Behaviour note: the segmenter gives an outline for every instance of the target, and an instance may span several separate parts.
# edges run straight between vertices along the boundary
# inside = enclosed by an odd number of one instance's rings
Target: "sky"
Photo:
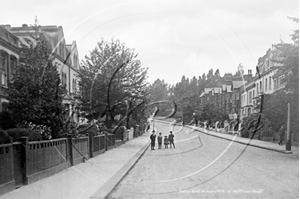
[[[148,68],[148,82],[153,83],[157,78],[162,79],[169,84],[175,84],[180,81],[183,75],[189,78],[201,76],[208,73],[209,69],[220,70],[221,76],[228,72],[235,73],[239,64],[244,65],[244,71],[252,70],[253,75],[259,58],[263,56],[272,45],[278,43],[282,40],[291,44],[290,34],[299,26],[287,17],[299,17],[299,0],[293,0],[53,0],[49,1],[41,0],[1,0],[0,25],[10,24],[13,28],[24,24],[33,25],[36,15],[40,25],[55,25],[63,27],[66,42],[70,45],[74,39],[77,43],[80,61],[93,50],[101,39],[109,41],[113,38],[118,39],[129,48],[134,49],[143,67]]]

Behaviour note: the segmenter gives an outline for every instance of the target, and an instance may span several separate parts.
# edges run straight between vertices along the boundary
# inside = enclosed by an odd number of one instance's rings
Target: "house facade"
[[[259,58],[257,68],[258,71],[252,81],[246,84],[245,88],[241,89],[241,107],[240,112],[241,118],[247,117],[253,113],[260,111],[254,108],[259,102],[261,94],[272,94],[278,90],[284,88],[286,84],[283,80],[285,75],[279,71],[283,65],[276,62],[278,52],[274,44],[272,46],[266,53],[263,57]]]
[[[240,88],[241,97],[240,114],[240,118],[241,120],[246,117],[247,117],[253,113],[254,113],[254,99],[256,96],[256,85],[254,81],[250,81],[244,86]]]
[[[8,86],[8,84],[12,76],[19,61],[20,54],[19,45],[20,47],[20,42],[18,38],[18,37],[11,33],[4,27],[0,27],[0,112],[4,111],[6,109],[7,97],[6,90]]]
[[[67,91],[63,99],[63,102],[68,111],[67,115],[68,114],[74,122],[79,122],[79,111],[77,107],[77,103],[74,97],[75,92],[78,91],[78,78],[77,76],[80,70],[79,66],[78,53],[76,42],[74,40],[71,45],[66,43],[62,26],[38,26],[38,32],[43,32],[46,38],[48,46],[52,50],[51,54],[53,57],[53,64],[56,65],[61,78],[61,83],[65,86]],[[26,45],[26,39],[32,39],[31,35],[36,33],[36,29],[30,26],[24,24],[20,27],[14,27],[6,26],[6,28],[9,32],[17,37],[20,41],[22,43]]]

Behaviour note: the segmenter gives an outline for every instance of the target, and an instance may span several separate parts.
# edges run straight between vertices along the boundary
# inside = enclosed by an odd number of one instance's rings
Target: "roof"
[[[222,93],[222,88],[220,87],[215,88],[213,89],[214,91],[214,93]]]
[[[204,88],[204,94],[208,94],[213,88]]]
[[[240,88],[242,86],[248,82],[244,81],[232,81],[232,89]]]
[[[200,96],[200,98],[204,96],[205,94],[203,91]]]

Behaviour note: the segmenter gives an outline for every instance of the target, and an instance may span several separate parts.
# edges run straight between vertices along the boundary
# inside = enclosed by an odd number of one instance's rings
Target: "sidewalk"
[[[139,137],[135,138],[116,148],[109,150],[104,153],[90,159],[85,162],[69,168],[54,175],[31,184],[22,187],[6,194],[0,196],[0,199],[16,199],[23,198],[34,199],[38,198],[42,199],[47,198],[47,199],[82,198],[105,198],[113,189],[133,166],[149,146],[149,135],[146,133]]]
[[[299,153],[299,148],[294,146],[290,147],[293,149],[290,151],[285,150],[286,145],[278,145],[278,143],[274,143],[255,139],[243,138],[244,137],[235,136],[231,134],[226,134],[213,131],[204,129],[204,128],[188,126],[190,128],[195,128],[195,130],[199,131],[205,134],[228,140],[231,141],[237,142],[238,143],[247,145],[264,149],[278,152],[288,154],[295,153]]]

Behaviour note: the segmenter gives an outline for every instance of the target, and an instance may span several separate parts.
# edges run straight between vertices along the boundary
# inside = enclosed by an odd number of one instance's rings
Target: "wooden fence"
[[[99,154],[104,152],[106,149],[106,139],[105,135],[97,135],[99,136],[95,136],[93,139],[93,156],[95,156]]]
[[[32,183],[46,177],[50,176],[67,168],[83,162],[88,159],[106,151],[107,150],[115,147],[115,135],[107,133],[103,135],[78,138],[66,138],[43,141],[29,142],[27,136],[20,139],[21,142],[16,142],[9,144],[0,145],[0,195],[10,191],[18,187]]]
[[[113,148],[115,145],[115,135],[113,134],[107,133],[106,136],[106,148],[107,150]]]
[[[5,145],[0,145],[0,194],[2,194],[6,192],[6,191],[10,191],[14,189],[15,187],[13,164],[13,148],[11,144],[3,144]]]
[[[72,147],[72,157],[73,161],[72,165],[75,165],[85,161],[85,159],[88,159],[89,157],[89,144],[88,137],[83,137],[81,138],[71,139]]]
[[[67,159],[68,154],[67,143],[67,139],[57,139],[53,140],[46,141],[30,142],[25,141],[26,149],[26,171],[27,185],[41,179],[52,175],[62,170],[66,169],[69,165]]]

